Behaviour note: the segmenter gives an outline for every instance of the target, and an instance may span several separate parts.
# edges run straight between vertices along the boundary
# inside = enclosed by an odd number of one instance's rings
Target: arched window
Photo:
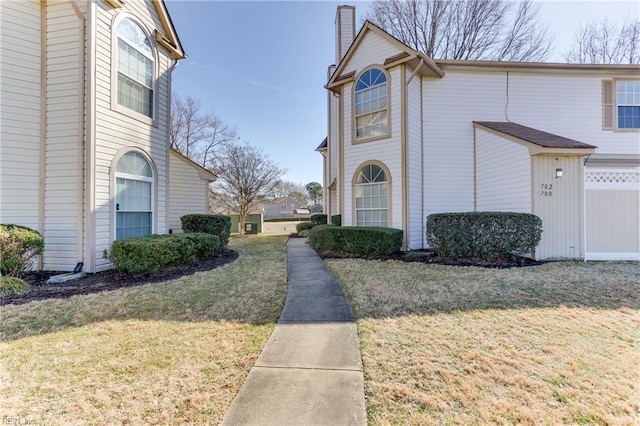
[[[139,152],[131,151],[123,155],[117,163],[115,171],[116,185],[115,205],[116,215],[116,240],[152,234],[153,192],[153,171],[147,160]]]
[[[384,227],[388,226],[388,201],[387,197],[388,193],[388,180],[385,172],[380,166],[373,164],[368,164],[361,168],[356,178],[354,188],[356,221],[356,226],[373,226]]]
[[[155,61],[151,43],[145,32],[138,23],[129,18],[123,18],[116,25],[117,43],[117,104],[149,117],[153,118],[154,90],[154,75]]]
[[[387,81],[386,74],[381,70],[376,68],[372,68],[363,73],[356,83],[355,92],[355,102],[356,140],[376,137],[388,134],[387,93]]]

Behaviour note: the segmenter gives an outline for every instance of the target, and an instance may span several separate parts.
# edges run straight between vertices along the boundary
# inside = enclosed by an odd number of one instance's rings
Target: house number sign
[[[540,191],[540,196],[543,197],[550,197],[552,196],[553,188],[553,184],[541,184]]]

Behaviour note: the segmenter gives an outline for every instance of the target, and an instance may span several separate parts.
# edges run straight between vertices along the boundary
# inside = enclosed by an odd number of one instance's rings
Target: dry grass
[[[345,288],[357,318],[365,373],[365,386],[369,424],[470,424],[487,423],[510,424],[640,424],[640,269],[638,263],[596,263],[562,262],[533,267],[501,270],[358,260],[329,260],[328,264]]]
[[[220,421],[269,336],[282,309],[286,292],[286,265],[285,236],[232,239],[231,247],[241,253],[238,260],[221,268],[166,282],[61,300],[50,300],[2,308],[2,364],[0,370],[1,392],[0,411],[3,417],[49,425],[78,424],[215,424]]]

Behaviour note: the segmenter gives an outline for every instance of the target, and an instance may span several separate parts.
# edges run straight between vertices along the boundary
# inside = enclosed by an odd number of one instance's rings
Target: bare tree
[[[299,202],[302,206],[306,206],[309,202],[306,191],[304,185],[295,183],[290,181],[279,180],[274,187],[269,197],[275,199],[285,197],[290,197],[294,199]]]
[[[170,137],[171,147],[202,166],[209,169],[212,165],[212,158],[216,149],[222,145],[237,138],[236,128],[228,125],[215,114],[202,111],[200,100],[190,97],[183,98],[178,95],[173,95],[170,125]]]
[[[239,233],[243,235],[247,215],[251,208],[266,200],[285,171],[267,157],[261,150],[246,143],[242,144],[231,142],[222,145],[219,151],[215,157],[213,170],[218,177],[211,187],[215,197],[229,208],[239,214]]]
[[[570,49],[565,55],[566,62],[575,63],[630,64],[640,64],[640,20],[626,20],[621,24],[611,23],[606,19],[598,23],[592,22],[580,26],[574,37],[574,43]]]
[[[548,55],[551,48],[551,39],[547,34],[547,28],[538,22],[537,15],[540,6],[534,6],[531,0],[516,2],[500,0],[472,0],[466,1],[444,0],[374,0],[366,18],[411,47],[433,58],[442,59],[514,61],[543,61]]]

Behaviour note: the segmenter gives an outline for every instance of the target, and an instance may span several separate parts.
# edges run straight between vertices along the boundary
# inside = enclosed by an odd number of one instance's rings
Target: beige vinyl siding
[[[473,128],[472,121],[493,121],[504,120],[504,106],[506,100],[504,82],[495,77],[462,72],[456,73],[450,72],[442,79],[423,79],[424,160],[425,174],[425,209],[426,215],[445,212],[473,211]]]
[[[346,65],[342,70],[342,75],[356,70],[356,74],[366,67],[376,64],[382,64],[386,58],[391,57],[399,53],[398,47],[374,32],[369,31],[362,40],[356,52],[351,57]]]
[[[340,100],[329,91],[328,91],[330,106],[330,126],[329,130],[327,159],[328,173],[327,186],[331,185],[335,179],[334,191],[338,191],[338,188],[342,187],[340,172],[340,164],[339,157],[340,155],[338,113]],[[337,214],[341,211],[340,198],[336,196],[336,197],[330,199],[330,208],[333,214]]]
[[[408,84],[407,91],[407,168],[405,172],[407,176],[408,217],[407,244],[409,249],[415,249],[422,248],[424,228],[426,220],[423,216],[422,203],[423,205],[422,186],[423,171],[422,162],[421,115],[421,101],[420,97],[421,81],[420,76],[416,75]],[[407,69],[406,78],[408,82],[413,70]]]
[[[47,114],[45,168],[46,172],[45,185],[45,195],[44,236],[45,240],[44,269],[48,270],[71,271],[77,262],[82,261],[82,246],[81,235],[83,219],[81,204],[83,169],[82,165],[83,133],[83,111],[81,105],[84,77],[84,73],[82,52],[83,32],[82,23],[69,3],[48,3],[47,8]]]
[[[182,227],[180,217],[186,214],[204,214],[208,213],[208,182],[200,178],[197,170],[193,167],[186,163],[175,154],[171,152],[170,159],[170,166],[171,174],[169,198],[169,228],[174,233],[182,233]]]
[[[170,63],[167,52],[155,44],[154,33],[155,28],[162,28],[151,2],[126,2],[122,8],[115,10],[101,2],[96,5],[97,44],[96,49],[96,112],[95,157],[96,161],[95,180],[95,204],[96,236],[95,259],[97,271],[108,269],[110,264],[102,258],[103,250],[108,249],[114,237],[115,223],[115,214],[113,207],[111,181],[114,156],[121,150],[130,147],[141,149],[151,157],[156,169],[154,199],[153,233],[167,233],[167,201],[166,197],[168,176],[167,159],[168,146],[166,128],[168,119],[167,102],[169,80],[168,71]],[[154,107],[157,126],[151,126],[128,115],[113,111],[111,107],[112,81],[111,75],[112,25],[115,14],[129,12],[142,22],[151,34],[151,39],[157,53],[156,69],[158,81],[155,90],[157,101]]]
[[[531,213],[531,157],[527,147],[480,129],[476,129],[476,171],[477,211],[503,211]]]
[[[0,196],[2,200],[0,204],[0,223],[14,223],[23,225],[40,231],[39,217],[40,207],[40,188],[41,102],[41,16],[40,2],[14,1],[0,1],[0,86],[2,93],[0,97]]]
[[[342,99],[344,103],[344,126],[342,130],[344,141],[344,175],[341,180],[344,185],[344,207],[343,224],[348,226],[354,224],[355,218],[355,212],[353,204],[353,179],[360,166],[365,162],[378,161],[384,164],[388,169],[390,174],[387,178],[391,181],[388,203],[388,214],[391,220],[388,226],[402,229],[402,173],[401,140],[400,130],[401,126],[401,83],[400,66],[390,70],[390,77],[387,83],[390,87],[389,116],[390,137],[374,141],[352,144],[353,136],[352,129],[353,123],[352,112],[352,104],[353,84],[347,84]]]
[[[354,28],[355,20],[355,8],[340,6],[339,7],[336,17],[336,63],[340,61],[349,48],[355,37],[355,33],[356,29]]]
[[[602,75],[584,76],[548,73],[540,74],[509,73],[509,99],[508,116],[511,121],[597,146],[596,154],[640,155],[640,133],[635,131],[615,132],[603,130],[603,118]],[[503,72],[502,79],[506,85],[506,77]]]
[[[595,169],[590,167],[585,170],[586,239],[585,260],[640,260],[640,168],[624,168]]]
[[[543,232],[541,240],[536,250],[536,259],[582,259],[584,255],[582,244],[583,228],[582,224],[583,212],[583,181],[582,164],[583,158],[579,156],[547,155],[538,155],[533,157],[533,213],[543,220]],[[563,176],[559,178],[554,177],[557,168],[563,168]]]

